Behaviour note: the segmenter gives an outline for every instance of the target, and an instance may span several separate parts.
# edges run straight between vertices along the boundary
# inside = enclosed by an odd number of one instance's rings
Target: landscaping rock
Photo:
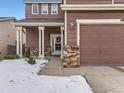
[[[63,65],[65,67],[79,67],[80,63],[79,62],[79,47],[77,46],[64,46],[64,50],[63,54],[64,52]]]

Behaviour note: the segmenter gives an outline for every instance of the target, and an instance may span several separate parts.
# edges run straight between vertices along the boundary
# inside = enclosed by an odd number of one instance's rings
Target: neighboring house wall
[[[120,19],[124,17],[124,12],[122,11],[85,11],[87,12],[83,11],[69,11],[67,14],[67,20],[68,18],[67,22],[68,26],[67,27],[67,43],[70,45],[76,45],[77,43],[77,26],[76,19]],[[71,23],[75,24],[73,25],[75,26],[71,27]]]
[[[0,23],[0,57],[4,57],[7,53],[7,45],[15,45],[16,35],[16,29],[14,25],[13,24],[12,25],[13,21],[3,21],[1,22]]]
[[[26,15],[26,18],[43,18],[41,17],[46,18],[64,18],[64,11],[61,10],[60,5],[59,3],[58,5],[58,14],[56,15],[52,15],[51,12],[51,4],[48,4],[48,14],[41,14],[41,4],[39,4],[39,14],[32,14],[32,4],[26,4],[25,15],[26,13],[25,17]]]
[[[113,1],[111,0],[67,0],[67,4],[111,4]],[[115,3],[121,4],[119,3],[124,3],[124,0],[114,0]]]

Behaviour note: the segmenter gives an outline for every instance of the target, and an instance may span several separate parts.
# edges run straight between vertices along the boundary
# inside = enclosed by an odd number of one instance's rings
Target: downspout
[[[112,0],[112,4],[116,3],[114,2],[116,1]]]

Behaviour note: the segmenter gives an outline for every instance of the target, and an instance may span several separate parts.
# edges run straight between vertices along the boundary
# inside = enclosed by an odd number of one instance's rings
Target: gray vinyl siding
[[[12,25],[13,21],[3,21],[1,22],[0,20],[0,58],[6,56],[7,54],[7,45],[15,45],[16,35],[16,29],[14,25],[13,24]]]

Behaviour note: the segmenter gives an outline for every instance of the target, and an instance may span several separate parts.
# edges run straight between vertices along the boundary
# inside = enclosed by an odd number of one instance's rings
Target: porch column
[[[22,52],[22,48],[23,42],[22,44],[23,39],[22,41],[23,38],[23,34],[22,36],[23,32],[22,34],[23,30],[22,32],[22,27],[20,27],[20,56],[21,58],[23,54]]]
[[[65,27],[61,27],[61,59],[63,59],[63,41],[64,39],[63,40],[64,34],[63,36],[64,28]]]
[[[38,27],[39,29],[39,58],[44,58],[44,27]],[[41,31],[42,33],[42,39],[41,38]],[[41,40],[42,41],[42,45],[41,42]],[[42,50],[42,54],[41,52]],[[42,47],[41,48],[41,46],[42,46]]]
[[[20,31],[19,27],[17,27],[16,36],[16,54],[19,55],[19,46],[20,40],[19,39],[20,35]]]
[[[23,44],[27,45],[26,44],[26,28],[23,28]]]

